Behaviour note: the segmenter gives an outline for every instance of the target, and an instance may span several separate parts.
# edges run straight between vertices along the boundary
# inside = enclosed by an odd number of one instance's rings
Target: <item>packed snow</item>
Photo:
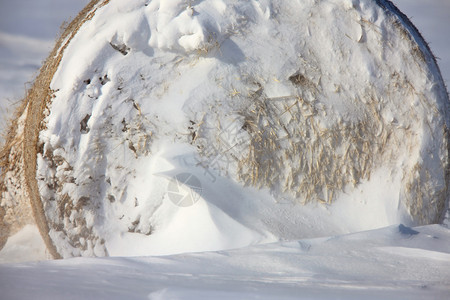
[[[10,238],[0,254],[0,278],[1,294],[10,299],[207,299],[362,299],[445,299],[450,292],[450,232],[447,224],[409,228],[436,219],[437,213],[429,207],[430,215],[411,215],[408,211],[409,200],[401,196],[413,171],[434,175],[426,185],[431,194],[446,184],[441,168],[444,145],[435,142],[429,137],[442,135],[443,114],[449,105],[444,103],[437,69],[424,70],[426,63],[404,54],[411,46],[409,39],[397,40],[383,11],[372,1],[325,1],[319,6],[313,1],[286,1],[279,6],[268,1],[155,1],[112,2],[97,12],[72,41],[52,82],[55,97],[46,120],[47,128],[39,135],[44,151],[39,157],[37,174],[49,221],[54,223],[50,235],[62,256],[121,256],[113,258],[79,258],[37,263],[11,263],[49,258],[37,229],[30,225]],[[381,124],[391,123],[397,141],[371,161],[373,167],[361,170],[371,174],[355,185],[352,175],[337,189],[308,190],[309,198],[263,181],[255,185],[241,173],[236,157],[245,154],[251,142],[246,121],[251,115],[241,116],[238,112],[252,106],[255,94],[265,101],[275,99],[274,109],[283,108],[281,121],[287,131],[294,130],[285,112],[298,105],[298,95],[306,102],[290,118],[311,113],[320,114],[315,123],[323,132],[341,122],[364,120],[367,95],[375,95],[364,88],[375,79],[378,85],[374,88],[409,102],[403,107],[387,101],[380,115]],[[431,101],[426,104],[392,85],[391,68],[418,76],[406,78]],[[50,199],[67,196],[84,209],[61,212]],[[287,182],[300,154],[294,152],[279,169],[287,174],[283,179]],[[38,41],[0,32],[0,41],[10,39],[16,45],[32,45]],[[379,27],[386,32],[395,53],[378,46]],[[323,97],[301,92],[298,85],[321,86]],[[345,141],[331,149],[344,152],[350,142]],[[383,136],[383,128],[377,126],[372,138]],[[59,186],[58,192],[48,186],[49,181]],[[321,49],[343,52],[334,56]],[[274,183],[272,168],[265,173]],[[271,43],[261,42],[261,36],[271,38]],[[436,107],[434,114],[427,111],[428,105]],[[57,230],[62,223],[65,227],[64,233]],[[415,120],[428,120],[428,126]],[[298,49],[307,49],[298,57]],[[282,142],[282,133],[274,132]],[[305,31],[291,31],[297,26]],[[424,168],[416,170],[417,162]]]
[[[183,254],[173,256],[121,258],[78,258],[37,263],[8,264],[0,267],[0,288],[4,299],[148,299],[152,300],[185,299],[399,299],[411,300],[416,299],[448,299],[450,279],[449,275],[450,259],[450,230],[437,224],[413,229],[400,225],[371,231],[339,236],[254,246],[236,250]]]

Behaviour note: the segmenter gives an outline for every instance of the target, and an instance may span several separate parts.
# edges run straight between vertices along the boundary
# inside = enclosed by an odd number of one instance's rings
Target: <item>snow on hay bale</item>
[[[293,203],[329,205],[350,194],[359,201],[357,194],[369,183],[377,183],[376,173],[385,178],[379,189],[391,191],[390,201],[395,203],[393,215],[405,212],[415,224],[439,223],[448,202],[449,168],[449,99],[435,59],[417,30],[391,2],[382,0],[272,1],[136,1],[132,4],[99,0],[91,2],[67,28],[42,68],[10,132],[3,154],[3,189],[1,207],[3,237],[7,236],[29,221],[31,212],[53,257],[109,254],[115,241],[111,231],[150,237],[157,225],[153,216],[167,199],[167,191],[160,187],[166,178],[154,174],[169,167],[195,174],[201,179],[226,180],[267,191],[275,200],[288,199]],[[406,217],[400,216],[389,220],[394,222]]]

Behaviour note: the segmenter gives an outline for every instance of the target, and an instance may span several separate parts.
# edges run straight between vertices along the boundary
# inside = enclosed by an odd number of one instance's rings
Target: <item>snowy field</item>
[[[184,224],[180,222],[172,229],[182,234],[172,236],[178,238],[165,245],[174,249],[156,249],[153,254],[180,253],[175,255],[101,258],[81,258],[35,262],[49,257],[35,227],[29,226],[10,240],[0,254],[0,298],[9,299],[257,299],[448,299],[450,294],[450,230],[445,226],[433,225],[412,228],[398,224],[374,230],[326,237],[279,242],[267,237],[257,237],[260,242],[273,242],[268,244],[250,246],[234,250],[219,250],[238,247],[218,246],[210,252],[195,252],[197,245],[184,244]],[[3,127],[17,100],[24,96],[24,88],[29,86],[41,63],[51,48],[62,21],[74,16],[88,1],[61,0],[23,1],[0,1],[0,95]],[[396,5],[409,17],[429,43],[438,60],[445,81],[450,84],[450,37],[447,32],[450,27],[450,0],[395,0]],[[216,224],[221,234],[229,238],[234,234],[251,235],[230,223],[220,214],[210,213],[219,218],[191,228],[199,233],[214,234],[203,230],[202,226]],[[335,218],[325,225],[333,233],[333,226],[343,228],[355,217],[342,214],[341,218]],[[368,228],[376,228],[378,214],[374,213],[366,222]],[[194,214],[182,216],[186,220],[202,217]],[[137,248],[133,255],[142,255]],[[224,233],[229,225],[230,233]],[[345,231],[353,231],[350,225]],[[228,245],[240,245],[233,241]],[[201,236],[196,242],[202,243]]]
[[[128,299],[170,300],[177,299],[237,299],[241,300],[260,299],[399,299],[409,300],[418,299],[448,300],[449,291],[450,245],[450,231],[437,225],[413,229],[395,226],[373,231],[333,237],[255,246],[237,250],[186,254],[173,256],[129,258],[79,258],[41,263],[11,264],[0,267],[0,287],[3,299],[106,299],[110,300]]]

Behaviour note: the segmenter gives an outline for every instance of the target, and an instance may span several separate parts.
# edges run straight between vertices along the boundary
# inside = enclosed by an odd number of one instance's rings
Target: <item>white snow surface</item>
[[[46,251],[46,247],[40,235],[39,231],[37,227],[33,225],[26,225],[21,231],[9,238],[6,244],[3,248],[0,253],[0,264],[9,263],[19,262],[40,260],[44,260],[50,257]]]
[[[428,299],[441,300],[448,299],[450,279],[450,230],[440,225],[431,225],[412,229],[401,225],[347,235],[262,245],[229,251],[194,253],[157,257],[111,258],[78,258],[36,263],[9,264],[0,266],[0,287],[3,299],[148,299],[152,300],[199,299],[389,299]]]
[[[58,98],[78,102],[69,111],[65,102],[54,102],[48,128],[40,137],[76,168],[77,184],[88,187],[83,189],[70,184],[65,186],[67,193],[77,199],[95,193],[115,200],[106,204],[104,219],[87,212],[86,221],[96,226],[97,234],[105,239],[107,254],[101,242],[88,246],[84,253],[61,242],[59,250],[65,255],[132,256],[137,257],[80,258],[34,263],[13,263],[18,261],[41,260],[48,258],[35,228],[27,227],[9,240],[0,254],[0,270],[0,290],[5,299],[340,299],[447,299],[450,292],[450,230],[441,224],[410,228],[414,223],[398,198],[402,175],[385,166],[376,170],[369,181],[363,182],[349,193],[343,193],[333,205],[311,204],[305,206],[293,205],[288,196],[280,198],[268,190],[244,187],[233,180],[234,174],[225,174],[218,164],[211,172],[200,165],[195,149],[183,142],[190,133],[186,125],[190,121],[185,112],[199,119],[205,102],[195,99],[218,98],[224,95],[236,97],[248,93],[248,81],[237,66],[247,57],[257,57],[267,97],[289,96],[293,89],[282,80],[297,70],[288,64],[274,66],[273,61],[289,56],[289,49],[272,45],[280,55],[273,57],[263,56],[273,50],[257,44],[259,37],[268,35],[275,39],[293,40],[287,31],[277,32],[268,20],[274,13],[267,1],[249,1],[247,5],[230,10],[229,1],[193,1],[191,7],[180,1],[152,1],[142,10],[143,0],[132,5],[115,0],[74,39],[52,84]],[[201,181],[201,190],[189,194],[195,203],[187,207],[175,206],[167,189],[175,176],[184,173],[194,174]],[[240,14],[244,10],[261,31],[249,30],[243,39],[230,40],[227,36],[243,30],[234,26],[247,24]],[[321,13],[333,17],[320,19],[324,23],[335,19],[330,7],[339,2],[350,6],[354,1],[322,1],[326,3]],[[361,74],[361,78],[343,78],[343,84],[357,84],[372,76],[384,76],[376,73]],[[349,56],[355,66],[371,65],[365,56]],[[349,26],[348,39],[359,39],[362,35],[356,28]],[[38,175],[51,177],[41,156]],[[91,114],[87,124],[88,132],[80,133],[80,122],[87,114]],[[62,150],[70,146],[78,148],[78,157],[72,157]],[[130,47],[126,56],[115,50],[110,44]],[[90,179],[103,177],[103,184],[85,185]],[[98,163],[98,153],[102,153],[101,170],[88,167]],[[367,4],[368,18],[380,12]],[[55,172],[63,175],[67,166],[61,165]],[[418,157],[405,157],[397,160],[406,163]],[[113,26],[103,23],[110,17],[114,19]],[[330,69],[330,77],[343,71]],[[221,119],[233,125],[234,117]],[[108,122],[113,126],[97,133]],[[227,143],[234,145],[233,137],[227,136]],[[159,83],[148,89],[147,81]],[[154,62],[142,66],[149,56]],[[346,108],[336,105],[335,109],[345,112]],[[219,89],[207,89],[213,82]],[[58,232],[52,232],[54,240],[58,240]],[[402,65],[404,61],[399,58],[394,64]],[[244,44],[248,53],[239,52]],[[138,133],[144,126],[147,130],[142,135]],[[108,190],[107,176],[113,187]],[[105,131],[110,139],[105,145]],[[2,35],[1,39],[18,37]],[[215,48],[216,43],[221,44],[220,51]],[[151,97],[158,101],[142,101]],[[123,182],[132,182],[124,189]],[[341,22],[353,22],[342,17]],[[145,221],[132,225],[137,219]],[[319,43],[317,49],[327,46]],[[114,132],[124,133],[114,137]]]

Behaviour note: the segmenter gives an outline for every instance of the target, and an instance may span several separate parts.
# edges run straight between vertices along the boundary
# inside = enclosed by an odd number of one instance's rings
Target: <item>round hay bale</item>
[[[378,189],[390,191],[387,215],[407,214],[414,224],[439,223],[448,204],[450,106],[447,92],[434,57],[416,28],[391,2],[382,0],[274,1],[194,1],[191,5],[181,1],[137,1],[132,4],[117,1],[93,0],[67,28],[43,66],[18,115],[3,153],[3,186],[1,214],[18,215],[5,199],[26,204],[19,211],[31,211],[49,250],[55,258],[85,255],[107,256],[118,238],[110,232],[147,238],[159,224],[152,223],[152,215],[167,201],[167,191],[161,188],[166,177],[153,174],[161,169],[161,159],[176,169],[211,178],[211,182],[221,179],[266,191],[276,200],[285,199],[298,204],[320,203],[332,206],[347,194],[355,195],[384,176],[388,181]],[[3,217],[2,235],[17,223]],[[385,194],[373,198],[383,202]]]

